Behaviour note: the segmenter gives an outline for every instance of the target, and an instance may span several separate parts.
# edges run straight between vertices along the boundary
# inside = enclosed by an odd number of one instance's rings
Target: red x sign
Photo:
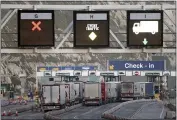
[[[39,31],[41,31],[41,28],[39,26],[41,23],[41,21],[38,21],[36,24],[33,20],[32,22],[33,26],[32,31],[36,30],[37,29]]]

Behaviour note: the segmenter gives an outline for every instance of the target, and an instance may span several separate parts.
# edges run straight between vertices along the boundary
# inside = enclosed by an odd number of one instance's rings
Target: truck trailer
[[[107,94],[106,90],[107,88],[106,84],[104,82],[100,83],[102,82],[88,82],[84,83],[84,94],[83,105],[95,104],[100,105],[104,103],[105,101],[106,103]]]
[[[153,85],[154,86],[152,82],[135,82],[134,85],[134,97],[135,99],[144,98],[154,98],[154,90],[153,87],[154,89]]]
[[[121,100],[130,100],[134,99],[134,82],[121,82]]]
[[[108,102],[113,102],[120,101],[120,99],[121,95],[120,97],[121,89],[121,82],[117,82],[111,81],[113,82],[108,82],[104,83],[107,84],[107,97],[108,95],[107,99],[108,97]]]
[[[42,111],[51,110],[63,108],[65,105],[65,93],[63,91],[65,88],[65,84],[56,84],[50,85],[52,84],[48,85],[49,84],[45,85],[43,83],[42,88],[42,94],[40,100],[41,98],[41,109]]]
[[[66,104],[67,105],[69,105],[70,106],[75,104],[75,98],[76,92],[75,87],[73,82],[69,82],[65,83],[65,89],[63,90],[66,90],[62,92],[65,92]]]
[[[83,99],[83,82],[74,82],[75,98],[75,103],[81,103]]]

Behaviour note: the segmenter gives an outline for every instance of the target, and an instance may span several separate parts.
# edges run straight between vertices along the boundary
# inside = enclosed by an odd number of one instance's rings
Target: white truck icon
[[[133,24],[133,28],[132,28],[134,33],[137,34],[139,34],[141,32],[149,32],[153,34],[156,34],[154,33],[158,32],[158,21],[140,21],[140,23],[135,23]]]

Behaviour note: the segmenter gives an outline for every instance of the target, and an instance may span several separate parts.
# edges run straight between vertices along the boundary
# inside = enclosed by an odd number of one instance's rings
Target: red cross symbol
[[[32,22],[33,26],[32,30],[33,32],[36,28],[38,31],[41,31],[41,28],[39,26],[41,23],[41,21],[38,21],[36,24],[33,20]]]

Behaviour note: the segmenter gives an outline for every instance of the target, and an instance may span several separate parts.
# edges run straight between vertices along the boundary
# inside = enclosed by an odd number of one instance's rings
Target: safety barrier
[[[8,106],[10,104],[9,100],[1,100],[1,107]]]
[[[24,105],[26,106],[22,106],[17,108],[13,108],[6,111],[7,110],[3,111],[4,112],[0,115],[3,116],[9,116],[13,115],[18,116],[18,112],[19,113],[31,110],[34,106],[35,108],[35,105]]]

